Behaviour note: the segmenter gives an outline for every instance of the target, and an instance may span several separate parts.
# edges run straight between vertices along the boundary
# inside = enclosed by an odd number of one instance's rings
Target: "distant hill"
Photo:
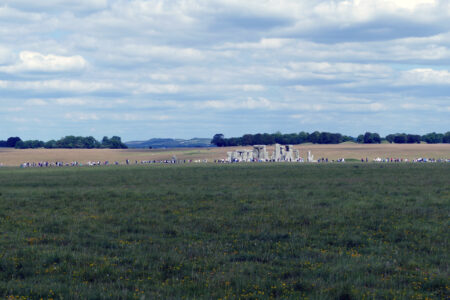
[[[158,138],[157,138],[155,138],[145,141],[130,141],[124,143],[130,148],[150,148],[148,147],[157,148],[179,148],[200,147],[215,147],[215,145],[211,144],[211,138],[195,138],[187,140],[183,139]]]

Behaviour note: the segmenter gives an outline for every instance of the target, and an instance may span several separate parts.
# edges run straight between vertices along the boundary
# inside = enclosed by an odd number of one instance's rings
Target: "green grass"
[[[181,298],[262,298],[359,299],[446,298],[450,296],[448,279],[450,176],[450,166],[446,164],[318,164],[242,164],[232,165],[149,166],[45,169],[0,169],[0,297],[25,296],[32,298],[128,299]]]
[[[361,162],[361,160],[352,158],[345,158],[345,162],[353,162],[351,163],[357,162]]]

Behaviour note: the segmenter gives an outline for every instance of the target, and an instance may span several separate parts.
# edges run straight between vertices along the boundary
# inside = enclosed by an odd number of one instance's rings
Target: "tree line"
[[[113,149],[122,149],[129,148],[122,142],[120,137],[116,136],[109,138],[107,136],[103,137],[102,141],[97,141],[94,137],[90,136],[86,137],[78,136],[67,136],[57,140],[51,140],[46,142],[39,140],[27,140],[23,141],[18,137],[11,137],[4,141],[0,141],[0,147],[12,147],[18,149],[42,148],[53,149],[63,148],[68,149],[98,149],[102,148]]]
[[[225,138],[223,134],[215,134],[210,143],[219,147],[232,146],[263,145],[271,145],[276,143],[281,144],[301,144],[305,143],[322,144],[337,144],[349,141],[364,144],[378,144],[383,142],[394,143],[419,143],[423,142],[430,143],[450,143],[450,131],[443,134],[434,132],[423,135],[399,133],[394,134],[390,134],[383,138],[377,133],[367,132],[358,136],[356,138],[338,133],[323,132],[315,131],[313,133],[303,132],[297,133],[283,134],[279,132],[271,134],[266,133],[248,134],[238,137]]]
[[[215,134],[211,142],[211,143],[219,147],[228,146],[235,146],[258,145],[258,144],[265,145],[269,145],[277,143],[280,144],[300,144],[304,143],[331,144],[336,144],[348,141],[353,141],[354,138],[337,133],[321,132],[316,131],[312,133],[302,132],[298,133],[282,134],[279,132],[272,134],[265,133],[251,134],[246,134],[240,137],[225,138],[223,134]]]

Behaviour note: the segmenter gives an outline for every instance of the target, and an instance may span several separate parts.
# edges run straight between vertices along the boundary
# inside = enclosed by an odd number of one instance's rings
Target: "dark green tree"
[[[115,149],[124,149],[128,147],[126,145],[122,143],[121,138],[117,136],[114,136],[109,139],[109,147],[106,148]]]
[[[315,131],[309,135],[308,138],[308,142],[310,142],[314,144],[315,144],[319,143],[320,139],[320,133],[319,131]]]
[[[40,148],[44,147],[45,143],[43,141],[37,140],[27,140],[25,141],[20,141],[16,143],[15,148],[20,149],[29,149]]]
[[[9,137],[6,142],[6,147],[13,147],[11,148],[15,147],[18,142],[23,141],[19,138],[21,137]]]
[[[309,140],[308,139],[309,134],[306,132],[303,131],[298,134],[298,138],[296,144],[300,144],[305,143]]]
[[[51,149],[58,148],[57,142],[55,140],[51,140],[46,142],[45,141],[44,148]]]
[[[253,141],[253,135],[249,134],[245,134],[244,136],[243,134],[242,140],[242,144],[240,144],[244,146],[248,145],[252,145],[254,144]]]
[[[366,144],[370,144],[374,143],[372,133],[368,132],[367,131],[364,135],[363,142]]]
[[[379,143],[377,144],[381,143],[381,138],[379,134],[378,133],[374,133],[372,134],[372,138],[374,142],[375,143]]]
[[[408,134],[407,135],[407,143],[411,143],[409,144],[416,143],[420,143],[421,139],[421,136],[420,135]]]
[[[443,137],[443,143],[450,143],[450,130],[448,133],[447,131]]]
[[[265,132],[262,136],[262,144],[267,145],[271,145],[275,143],[275,140],[273,135],[266,133]]]
[[[406,134],[396,134],[394,137],[394,143],[401,144],[406,143],[407,141],[407,139]]]
[[[212,139],[211,142],[211,144],[213,144],[217,146],[217,147],[221,147],[226,146],[226,141],[225,143],[224,135],[222,134],[215,134]]]
[[[422,141],[426,141],[425,142],[430,144],[441,143],[443,142],[443,138],[444,136],[445,135],[441,134],[435,132],[433,132],[422,136]]]

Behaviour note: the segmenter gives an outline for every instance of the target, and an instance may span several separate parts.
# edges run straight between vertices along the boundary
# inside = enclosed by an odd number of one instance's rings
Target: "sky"
[[[26,139],[50,140],[72,135],[100,137],[118,135],[125,141],[167,137],[174,138],[211,137],[218,132],[230,137],[251,133],[275,132],[326,131],[356,136],[367,131],[383,135],[400,132],[423,134],[434,131],[445,132],[450,130],[450,1],[444,0],[170,0],[163,1],[123,0],[0,0],[0,139],[16,136]]]

